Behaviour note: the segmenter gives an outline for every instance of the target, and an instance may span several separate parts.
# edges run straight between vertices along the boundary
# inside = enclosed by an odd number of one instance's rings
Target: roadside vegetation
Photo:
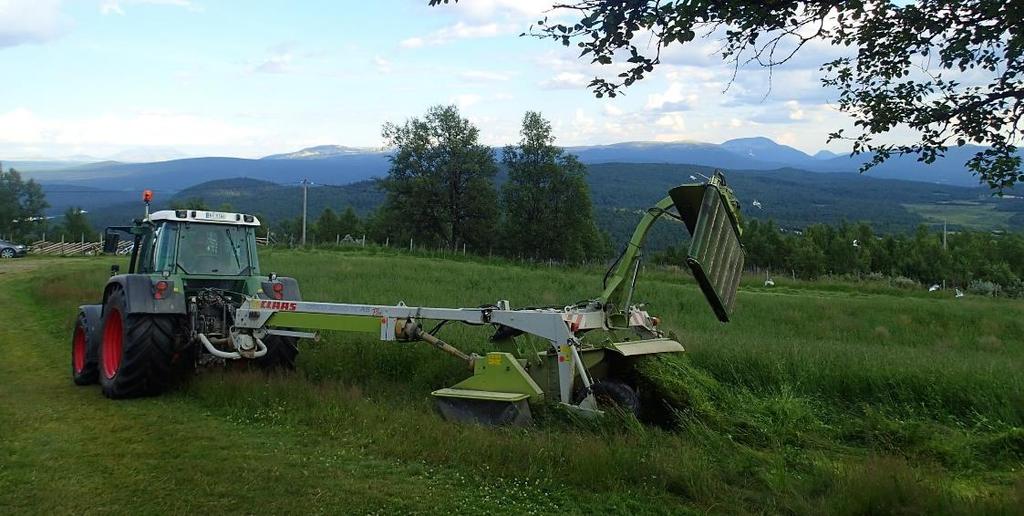
[[[1015,513],[1024,501],[1024,378],[1020,374],[1024,353],[1017,335],[1024,333],[1024,309],[1012,301],[974,296],[936,298],[887,286],[778,280],[776,288],[764,288],[759,277],[743,282],[734,323],[715,322],[694,284],[678,270],[652,270],[643,277],[638,294],[688,348],[687,354],[645,363],[646,391],[666,400],[659,421],[644,423],[616,416],[600,421],[574,421],[558,411],[544,411],[533,429],[494,429],[445,423],[433,412],[429,392],[465,377],[462,365],[422,344],[381,343],[365,335],[329,334],[320,342],[303,342],[296,374],[268,377],[258,373],[206,370],[180,391],[161,398],[122,403],[104,399],[92,388],[75,388],[67,377],[68,339],[76,304],[93,300],[106,278],[107,260],[65,261],[13,282],[2,278],[4,311],[22,302],[27,319],[42,332],[30,340],[5,330],[4,340],[21,356],[31,356],[31,371],[0,364],[6,382],[0,391],[0,418],[7,429],[42,405],[54,410],[72,401],[79,409],[116,418],[134,417],[131,435],[149,436],[169,420],[186,458],[208,456],[220,462],[219,469],[260,467],[254,457],[293,445],[322,482],[364,498],[352,506],[457,512],[595,511],[750,513]],[[516,306],[570,303],[596,294],[600,272],[589,268],[529,267],[478,259],[438,260],[383,251],[268,250],[262,255],[262,269],[298,277],[305,299],[440,306],[472,306],[507,298]],[[61,420],[28,439],[20,431],[2,443],[18,460],[0,467],[0,507],[10,505],[22,493],[50,493],[57,509],[76,487],[56,471],[79,471],[96,458],[82,433],[110,431],[96,422],[83,425]],[[175,487],[191,493],[193,508],[218,507],[213,499],[232,477],[190,481],[170,472]],[[276,483],[262,487],[268,500],[287,492],[301,492],[306,473],[266,458]],[[444,338],[475,352],[487,349],[487,329],[454,327],[445,327]],[[116,454],[127,462],[149,456],[166,440],[136,437]],[[246,437],[247,451],[229,456],[214,450],[220,432]],[[359,477],[386,477],[391,484],[379,495],[358,494]],[[154,511],[183,506],[157,495],[148,506]],[[294,510],[340,508],[297,499]],[[194,430],[174,413],[202,414]],[[398,501],[406,481],[419,500]],[[123,470],[105,477],[111,486],[131,471]],[[255,495],[244,495],[245,508],[264,503]],[[43,443],[64,442],[56,457]]]

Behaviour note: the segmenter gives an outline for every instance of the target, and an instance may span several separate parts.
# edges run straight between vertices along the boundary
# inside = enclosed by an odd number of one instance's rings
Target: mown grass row
[[[385,343],[361,335],[329,335],[323,342],[303,344],[298,374],[282,378],[205,371],[180,395],[218,415],[248,424],[322,433],[332,442],[388,459],[458,467],[494,482],[555,481],[569,491],[603,492],[619,509],[641,512],[687,508],[717,512],[865,513],[882,511],[1011,513],[1024,502],[1024,437],[1021,430],[1020,344],[1011,337],[1021,330],[1020,309],[1011,303],[972,299],[945,302],[886,295],[827,296],[804,285],[780,296],[749,289],[741,293],[735,321],[727,326],[716,323],[693,286],[680,279],[643,282],[640,294],[689,348],[689,356],[660,358],[646,363],[647,376],[678,415],[667,430],[625,420],[569,421],[558,412],[543,413],[536,429],[496,430],[444,423],[431,410],[428,392],[464,377],[462,365],[423,346]],[[563,304],[595,295],[601,278],[590,271],[513,267],[380,255],[274,251],[264,256],[264,269],[299,277],[305,299],[438,306],[472,306],[507,297],[514,305]],[[97,294],[106,268],[97,261],[94,271],[51,274],[31,286],[40,304],[64,310]],[[446,339],[470,350],[485,350],[487,332],[479,328],[445,328]],[[981,335],[999,339],[1000,345],[978,343]]]

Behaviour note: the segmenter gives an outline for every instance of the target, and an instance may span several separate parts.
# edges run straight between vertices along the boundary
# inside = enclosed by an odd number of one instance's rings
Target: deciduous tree
[[[505,250],[512,255],[577,262],[599,255],[603,249],[603,239],[595,224],[588,186],[584,180],[585,168],[576,157],[555,146],[550,123],[537,112],[527,112],[523,119],[520,144],[504,148],[503,161],[508,170],[509,179],[503,186],[502,195],[506,210],[503,233]]]
[[[70,207],[65,210],[62,225],[59,230],[67,240],[75,240],[84,239],[86,241],[95,241],[99,238],[98,234],[91,225],[84,211],[79,207]]]
[[[388,192],[384,210],[391,214],[386,218],[392,225],[390,230],[398,239],[412,238],[418,242],[460,250],[465,243],[475,250],[487,249],[492,243],[498,220],[497,194],[493,182],[497,169],[491,148],[479,142],[479,130],[460,114],[455,105],[431,107],[424,117],[411,119],[400,125],[389,123],[383,127],[383,137],[393,149],[389,174],[380,184]]]
[[[45,224],[44,211],[50,205],[46,202],[42,187],[33,180],[23,180],[19,172],[13,169],[5,172],[0,168],[0,234],[19,239],[38,233],[40,228]]]

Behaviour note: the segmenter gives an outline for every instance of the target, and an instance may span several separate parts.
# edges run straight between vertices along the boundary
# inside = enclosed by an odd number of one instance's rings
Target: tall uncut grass
[[[333,445],[391,459],[460,468],[490,482],[544,480],[571,492],[598,493],[619,509],[640,512],[674,512],[684,508],[721,513],[772,512],[859,514],[885,512],[938,513],[1015,513],[1024,501],[1024,363],[1024,307],[1008,300],[910,295],[884,288],[781,282],[775,291],[751,281],[742,286],[733,323],[719,324],[689,278],[664,269],[642,277],[637,295],[687,349],[687,354],[655,357],[642,364],[645,391],[662,400],[671,417],[656,427],[618,416],[598,421],[579,421],[555,410],[540,411],[533,429],[494,429],[446,423],[432,411],[429,391],[465,378],[464,365],[424,345],[383,343],[370,336],[330,333],[320,342],[302,342],[297,374],[268,377],[253,373],[206,371],[176,395],[244,425],[265,425],[324,435]],[[507,299],[515,306],[564,305],[599,294],[600,271],[416,258],[388,253],[272,250],[262,256],[263,271],[297,277],[305,300],[466,307]],[[68,311],[66,330],[70,328],[72,306],[97,296],[106,275],[103,261],[37,276],[30,287],[40,306]],[[471,352],[488,350],[488,329],[448,325],[441,334],[448,341]]]

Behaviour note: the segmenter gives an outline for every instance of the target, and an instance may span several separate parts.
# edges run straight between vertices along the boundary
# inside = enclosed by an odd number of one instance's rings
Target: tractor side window
[[[165,272],[174,273],[175,265],[174,256],[177,245],[178,233],[178,224],[165,223],[157,230],[155,251],[154,258],[154,272]]]
[[[143,274],[153,273],[155,271],[153,262],[154,250],[157,238],[161,232],[159,226],[156,229],[145,234],[139,244],[137,272]]]

